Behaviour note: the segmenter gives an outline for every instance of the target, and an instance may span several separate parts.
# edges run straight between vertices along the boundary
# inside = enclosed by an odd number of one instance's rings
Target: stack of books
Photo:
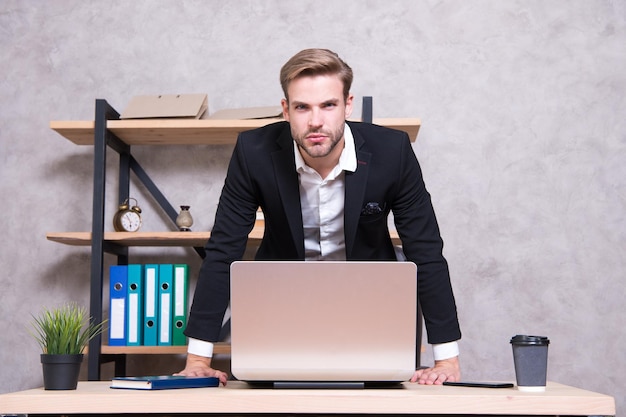
[[[186,345],[187,341],[183,332],[187,324],[188,310],[188,264],[131,264],[129,265],[114,265],[110,267],[109,275],[110,281],[109,346],[157,346]]]

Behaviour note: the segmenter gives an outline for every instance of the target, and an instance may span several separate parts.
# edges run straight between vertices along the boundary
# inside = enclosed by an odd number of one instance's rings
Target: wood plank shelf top
[[[139,120],[109,120],[106,127],[128,145],[207,145],[234,144],[239,133],[267,125],[283,119],[224,120],[211,119],[141,119]],[[93,145],[95,121],[50,121],[50,128],[77,145]],[[382,118],[373,120],[373,123],[407,132],[411,141],[415,141],[417,137],[421,123],[419,118]]]
[[[187,345],[181,346],[117,346],[101,345],[101,354],[160,354],[187,354]],[[231,354],[231,346],[229,343],[219,342],[214,344],[213,354]]]
[[[204,247],[210,236],[210,232],[104,232],[104,241],[117,244],[122,246],[171,247]],[[51,232],[46,234],[47,239],[54,242],[72,246],[87,246],[91,245],[91,232]],[[255,226],[249,235],[248,244],[258,244],[261,240],[265,229],[261,226]],[[390,230],[393,244],[401,244],[399,237],[395,230]]]
[[[210,236],[210,232],[104,232],[104,241],[117,244],[122,246],[126,246],[179,247],[204,247]],[[52,232],[46,234],[46,238],[51,241],[73,246],[87,246],[91,245],[91,232]],[[249,236],[252,240],[259,239],[262,235],[262,231],[255,231]],[[260,237],[256,235],[260,233]]]

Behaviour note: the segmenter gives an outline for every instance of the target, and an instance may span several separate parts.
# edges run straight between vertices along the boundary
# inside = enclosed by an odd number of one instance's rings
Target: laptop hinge
[[[277,389],[365,389],[365,382],[343,382],[328,381],[324,382],[314,381],[281,381],[279,382],[273,382],[273,387]]]

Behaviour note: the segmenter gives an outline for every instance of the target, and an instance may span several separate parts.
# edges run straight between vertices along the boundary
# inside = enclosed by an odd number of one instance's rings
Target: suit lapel
[[[288,123],[277,141],[280,149],[272,153],[272,157],[274,168],[274,172],[280,196],[287,219],[288,225],[291,232],[298,255],[304,260],[304,240],[302,214],[301,208],[298,175],[295,168],[293,144]]]
[[[369,171],[369,166],[372,154],[361,149],[365,142],[359,131],[355,128],[351,126],[355,142],[357,162],[357,168],[354,173],[346,172],[345,179],[344,229],[346,248],[346,255],[349,260],[353,249],[356,237],[357,227],[361,212]]]

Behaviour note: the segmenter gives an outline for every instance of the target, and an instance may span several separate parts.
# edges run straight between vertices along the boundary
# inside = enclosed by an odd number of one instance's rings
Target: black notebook
[[[116,377],[111,380],[111,388],[122,389],[158,390],[165,389],[194,388],[209,387],[215,387],[219,386],[219,379],[215,377],[194,377],[180,376],[165,375],[161,376],[124,377]]]

